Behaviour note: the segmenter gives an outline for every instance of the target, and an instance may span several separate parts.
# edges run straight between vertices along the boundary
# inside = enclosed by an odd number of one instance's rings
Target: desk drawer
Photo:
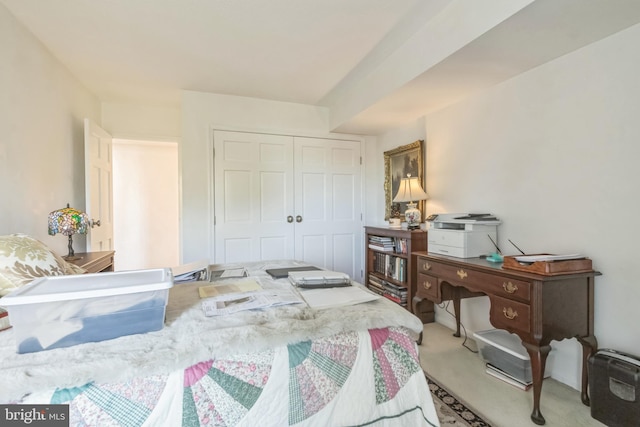
[[[112,254],[112,256],[97,260],[94,264],[86,267],[88,273],[94,273],[106,271],[113,271],[114,258]]]
[[[530,305],[524,304],[500,297],[490,296],[491,305],[490,312],[490,319],[494,327],[514,330],[514,329],[528,333],[530,332]]]
[[[420,273],[431,273],[434,265],[436,265],[437,264],[425,258],[418,256],[417,259],[417,272]]]
[[[421,298],[425,298],[439,303],[440,299],[438,281],[436,277],[432,276],[422,273],[418,273],[416,288],[416,296]]]
[[[531,288],[532,284],[529,282],[506,278],[492,277],[491,282],[496,288],[494,289],[494,293],[499,296],[503,296],[512,299],[521,300],[525,302],[530,302],[531,298]]]
[[[531,298],[531,283],[524,281],[497,276],[466,268],[462,268],[425,260],[419,258],[418,267],[418,271],[428,263],[429,273],[453,284],[457,284],[471,287],[473,291],[480,291],[489,294],[496,295],[528,303]]]

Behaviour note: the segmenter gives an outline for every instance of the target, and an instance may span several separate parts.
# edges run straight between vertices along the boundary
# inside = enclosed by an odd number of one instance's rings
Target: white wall
[[[102,102],[101,106],[102,114],[102,127],[106,130],[115,138],[155,141],[179,141],[181,134],[181,110],[178,108],[108,102]]]
[[[640,157],[640,86],[637,79],[640,74],[640,24],[521,75],[469,99],[426,117],[427,160],[426,164],[427,190],[431,198],[427,203],[427,213],[485,211],[497,214],[504,221],[499,230],[499,246],[508,254],[518,253],[506,240],[511,239],[528,253],[582,253],[592,258],[595,268],[604,274],[595,283],[595,331],[599,345],[640,355],[640,312],[637,307],[640,300],[640,288],[635,268],[636,249],[638,245],[637,214],[640,209],[640,169],[637,162]],[[551,376],[576,388],[580,385],[581,347],[573,340],[553,344],[556,354]],[[469,332],[490,328],[488,320],[488,302],[486,298],[463,300],[462,319]],[[453,325],[453,318],[438,311],[437,321]],[[573,301],[565,301],[568,309]]]
[[[114,139],[113,150],[113,193],[114,215],[114,248],[116,252],[115,268],[117,271],[149,268],[173,267],[179,265],[179,200],[178,147],[177,143]]]
[[[86,117],[100,123],[100,105],[98,99],[91,93],[51,55],[49,51],[8,12],[4,6],[0,6],[0,99],[0,234],[22,232],[41,240],[60,254],[66,254],[67,238],[61,235],[47,236],[47,216],[50,211],[66,206],[66,202],[81,210],[85,210],[84,181],[84,142],[83,119]],[[86,241],[85,236],[74,236],[74,249],[78,252],[85,251]]]

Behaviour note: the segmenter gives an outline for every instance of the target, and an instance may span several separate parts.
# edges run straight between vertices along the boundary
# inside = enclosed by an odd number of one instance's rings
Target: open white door
[[[89,119],[85,119],[84,124],[85,154],[85,193],[86,203],[85,210],[91,221],[92,227],[87,238],[87,252],[113,250],[113,196],[112,173],[112,136]]]

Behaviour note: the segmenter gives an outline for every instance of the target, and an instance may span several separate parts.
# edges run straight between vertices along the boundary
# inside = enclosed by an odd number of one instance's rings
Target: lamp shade
[[[87,234],[89,225],[89,219],[87,214],[71,207],[70,208],[68,203],[66,208],[56,210],[50,213],[48,217],[48,235],[55,235],[59,233],[68,236],[75,234]]]
[[[402,178],[400,184],[398,191],[396,195],[393,200],[393,202],[410,202],[428,199],[428,195],[422,188],[419,182],[419,177],[412,177],[409,173],[406,178]]]
[[[400,184],[398,191],[392,202],[407,202],[407,208],[405,212],[405,217],[408,229],[418,229],[421,218],[421,213],[419,209],[417,209],[415,201],[426,200],[428,197],[427,193],[421,187],[418,177],[413,177],[409,174],[407,174],[407,178],[402,178]]]
[[[70,207],[68,203],[66,208],[56,210],[50,213],[48,217],[48,235],[55,235],[59,233],[68,236],[68,255],[64,258],[69,261],[80,259],[74,254],[72,238],[73,234],[87,234],[90,223],[87,214],[71,207]]]

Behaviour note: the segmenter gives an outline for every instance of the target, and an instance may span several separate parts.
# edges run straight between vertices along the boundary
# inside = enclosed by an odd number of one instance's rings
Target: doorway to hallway
[[[113,138],[113,189],[115,269],[119,271],[137,269],[169,267],[177,266],[180,260],[179,237],[179,193],[178,144],[174,142],[145,141]]]

